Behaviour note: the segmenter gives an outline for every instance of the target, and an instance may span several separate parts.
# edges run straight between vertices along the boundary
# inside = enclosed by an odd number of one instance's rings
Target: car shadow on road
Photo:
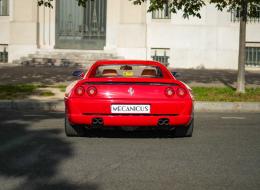
[[[91,130],[87,130],[85,136],[87,138],[152,138],[150,139],[157,138],[173,138],[174,136],[174,131],[162,130],[154,130],[156,129],[150,130],[148,129],[144,130],[126,131],[119,129],[95,129]]]
[[[97,184],[86,183],[83,180],[80,184],[71,180],[61,176],[58,169],[61,164],[61,162],[74,156],[74,151],[70,141],[64,138],[63,129],[56,127],[47,126],[47,122],[40,127],[31,127],[32,123],[37,123],[42,122],[46,119],[50,119],[50,116],[38,116],[28,117],[21,113],[16,113],[12,116],[13,112],[7,113],[0,113],[0,182],[2,187],[0,189],[10,189],[43,190],[55,189],[70,190],[76,190],[80,189],[89,190],[95,190],[99,189]],[[56,114],[54,118],[63,118],[65,114]],[[74,172],[72,167],[72,170],[67,172]]]

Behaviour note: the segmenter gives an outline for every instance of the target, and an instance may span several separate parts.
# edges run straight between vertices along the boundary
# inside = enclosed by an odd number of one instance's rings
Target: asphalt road
[[[63,113],[7,112],[0,112],[0,189],[7,190],[11,189],[40,190],[47,190],[52,189],[59,190],[99,190],[116,189],[120,190],[131,189],[167,190],[184,189],[226,189],[243,190],[260,189],[260,114],[244,113],[199,113],[195,114],[195,129],[193,138],[171,138],[167,132],[129,132],[109,131],[93,132],[85,138],[66,138],[63,132]]]

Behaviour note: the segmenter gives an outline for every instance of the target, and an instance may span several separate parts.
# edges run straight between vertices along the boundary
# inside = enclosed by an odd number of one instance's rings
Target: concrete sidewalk
[[[0,100],[0,109],[1,111],[14,110],[14,111],[18,110],[31,111],[29,110],[48,111],[57,111],[64,112],[65,108],[63,100]],[[251,112],[260,113],[260,102],[195,102],[194,108],[195,112]]]

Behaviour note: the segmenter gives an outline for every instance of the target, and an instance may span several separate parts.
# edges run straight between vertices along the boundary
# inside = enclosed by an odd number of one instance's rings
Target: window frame
[[[254,67],[260,67],[260,46],[253,46],[250,45],[246,46],[246,52],[245,65],[251,67],[249,66]]]
[[[165,3],[164,2],[163,9],[160,9],[152,11],[152,19],[165,20],[170,20],[171,18],[171,14],[169,6],[169,4]]]
[[[240,14],[240,8],[235,8],[237,9],[234,9],[230,11],[231,13],[231,22],[239,22],[240,20],[241,14],[240,16],[241,12]],[[259,7],[257,9],[257,17],[249,17],[248,16],[247,21],[253,23],[251,22],[258,23],[256,22],[260,23],[260,4]]]
[[[170,48],[151,48],[151,51],[154,51],[154,54],[151,54],[151,57],[153,61],[155,61],[159,62],[167,67],[167,65],[168,67],[170,63],[169,62],[170,56],[166,54],[170,54]],[[163,52],[163,55],[158,55],[158,52]]]

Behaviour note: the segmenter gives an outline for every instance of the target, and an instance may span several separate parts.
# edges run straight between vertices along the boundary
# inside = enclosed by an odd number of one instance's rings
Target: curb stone
[[[33,110],[46,111],[64,111],[64,101],[60,100],[54,101],[45,101],[27,100],[1,100],[0,103],[0,110],[4,110],[22,111],[29,111]]]
[[[59,111],[64,112],[65,107],[64,104],[64,100],[48,101],[44,100],[46,101],[40,100],[42,101],[30,100],[0,100],[0,110],[3,111],[11,111],[9,110],[18,111],[29,111],[33,110],[46,111]],[[194,106],[194,110],[197,112],[255,112],[260,113],[260,102],[195,102]]]
[[[195,106],[194,107],[195,111],[202,112],[259,112],[260,114],[260,102],[205,102],[197,101],[199,102],[195,102]]]

